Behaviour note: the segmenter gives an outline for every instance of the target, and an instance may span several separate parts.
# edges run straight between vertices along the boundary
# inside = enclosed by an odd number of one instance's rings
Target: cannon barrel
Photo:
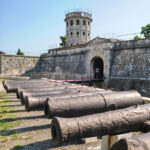
[[[70,94],[68,93],[73,92],[81,90],[83,92],[88,92],[89,90],[92,91],[96,92],[97,91],[104,91],[106,90],[98,89],[90,88],[82,86],[77,86],[73,85],[75,86],[65,86],[61,88],[56,89],[54,88],[49,88],[49,90],[47,91],[38,91],[38,90],[33,92],[29,91],[28,92],[24,91],[22,91],[20,92],[20,96],[21,104],[24,104],[25,98],[26,96],[35,97],[46,96],[51,97],[49,96],[56,94],[54,95],[59,94]]]
[[[44,87],[48,86],[52,86],[56,85],[55,86],[63,84],[63,85],[66,84],[66,85],[69,83],[63,82],[56,82],[52,81],[50,82],[46,80],[22,80],[24,81],[20,80],[22,81],[5,81],[5,85],[7,93],[8,92],[16,92],[16,89],[20,87],[23,88],[29,88],[41,86],[46,86]]]
[[[51,124],[51,128],[52,138],[56,146],[60,145],[65,142],[82,138],[91,137],[97,136],[112,135],[130,132],[139,131],[143,131],[143,127],[146,131],[146,129],[144,126],[144,122],[150,120],[150,104],[148,104],[144,105],[134,106],[122,109],[91,115],[73,118],[64,118],[54,117]],[[147,131],[150,130],[150,129],[147,129]]]
[[[102,89],[95,88],[91,88],[84,86],[72,85],[66,86],[68,85],[62,85],[64,86],[56,87],[46,87],[48,88],[43,87],[36,89],[37,88],[31,89],[23,89],[21,90],[20,88],[20,92],[19,97],[21,99],[21,103],[24,104],[25,95],[26,96],[30,95],[33,96],[37,97],[35,96],[39,96],[42,95],[40,96],[49,95],[51,93],[56,94],[64,91],[65,90],[81,89],[85,89],[86,87],[86,89],[95,90],[104,90]],[[19,90],[18,91],[19,93]]]
[[[142,134],[134,137],[128,138],[129,139],[123,138],[121,139],[117,142],[111,147],[111,150],[150,150],[150,132],[148,133]]]
[[[38,93],[38,91],[44,91],[53,89],[56,90],[63,89],[67,87],[69,88],[73,88],[78,86],[79,87],[87,87],[85,86],[73,84],[69,84],[64,82],[63,83],[59,82],[61,83],[57,82],[59,83],[54,83],[50,84],[52,83],[41,85],[36,84],[38,85],[34,84],[36,85],[28,85],[30,84],[21,86],[18,88],[17,89],[17,93],[16,91],[17,98],[20,98],[21,91],[30,92],[32,92],[33,91]]]
[[[101,91],[90,91],[86,92],[88,91],[76,90],[71,91],[73,92],[66,93],[56,94],[52,94],[45,96],[34,97],[30,96],[26,96],[24,101],[25,103],[25,107],[26,111],[38,110],[42,110],[40,109],[44,110],[45,104],[47,100],[47,99],[51,98],[55,99],[66,98],[76,97],[86,95],[91,95],[99,92]]]
[[[10,84],[6,85],[6,88],[5,88],[8,93],[11,92],[15,92],[18,99],[19,97],[20,99],[20,92],[23,88],[24,90],[26,89],[30,90],[34,89],[38,90],[44,88],[42,89],[54,88],[58,88],[63,87],[69,85],[68,83],[64,83],[60,82],[61,83],[57,82],[59,83],[51,82],[43,82],[45,83],[39,82],[41,83],[36,82],[32,83],[33,82],[29,83],[31,82],[28,82],[20,84],[16,85],[18,84],[8,85]]]
[[[143,101],[141,95],[136,91],[130,91],[126,92],[122,92],[104,93],[104,92],[89,96],[76,97],[72,98],[58,99],[56,100],[51,98],[46,102],[45,107],[45,115],[49,118],[53,118],[54,116],[63,117],[76,117],[93,114],[107,111],[112,110],[119,109],[127,107],[138,104],[143,104]]]

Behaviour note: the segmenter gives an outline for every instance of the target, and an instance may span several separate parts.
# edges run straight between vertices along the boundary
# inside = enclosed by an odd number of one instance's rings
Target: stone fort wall
[[[99,57],[103,60],[104,64],[104,75],[108,80],[109,75],[110,59],[111,61],[110,54],[110,47],[112,47],[110,41],[95,40],[93,44],[93,42],[88,44],[83,45],[79,45],[71,47],[55,49],[49,50],[49,52],[42,55],[41,56],[41,76],[48,77],[54,79],[67,79],[65,80],[72,79],[81,79],[86,78],[90,79],[94,78],[93,75],[93,67],[92,62],[93,58],[98,57]],[[34,76],[38,76],[35,73]]]
[[[11,55],[0,55],[0,74],[3,75],[29,75],[29,72],[34,71],[32,70],[36,71],[40,69],[40,66],[39,57],[27,56]]]
[[[112,50],[113,51],[112,56],[112,58],[110,70],[110,77],[108,86],[117,90],[136,90],[146,96],[150,96],[150,39],[145,39],[141,40],[136,40],[130,41],[116,42]]]
[[[74,50],[62,50],[60,51],[54,50],[46,54],[43,54],[41,57],[41,71],[43,74],[41,75],[47,75],[47,74],[51,77],[49,78],[58,79],[73,79],[78,77],[81,78],[78,76],[85,76],[86,72],[86,62],[85,64],[87,57],[87,52],[86,50],[76,49]]]

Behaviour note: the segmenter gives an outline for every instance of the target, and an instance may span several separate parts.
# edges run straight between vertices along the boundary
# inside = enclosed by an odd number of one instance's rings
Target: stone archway
[[[103,74],[104,68],[104,64],[102,59],[98,56],[94,57],[91,61],[91,66],[92,78],[97,79],[103,79],[104,73]]]

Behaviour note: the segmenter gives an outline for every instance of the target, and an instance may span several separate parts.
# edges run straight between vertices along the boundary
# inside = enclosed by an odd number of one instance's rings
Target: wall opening
[[[104,64],[102,59],[99,57],[98,56],[94,57],[91,61],[92,73],[92,77],[95,79],[103,79],[104,73],[103,72],[104,68]]]

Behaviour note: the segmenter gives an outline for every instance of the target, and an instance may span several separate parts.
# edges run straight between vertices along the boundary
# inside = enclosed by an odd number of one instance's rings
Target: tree
[[[143,34],[145,38],[150,38],[150,24],[146,24],[148,25],[142,27],[141,30],[141,34]]]
[[[61,43],[60,44],[61,47],[65,47],[66,45],[66,36],[60,36]]]
[[[134,38],[134,40],[138,40],[142,38],[141,37],[140,38],[137,34]]]
[[[17,52],[17,55],[24,55],[24,54],[20,49],[20,47]]]

